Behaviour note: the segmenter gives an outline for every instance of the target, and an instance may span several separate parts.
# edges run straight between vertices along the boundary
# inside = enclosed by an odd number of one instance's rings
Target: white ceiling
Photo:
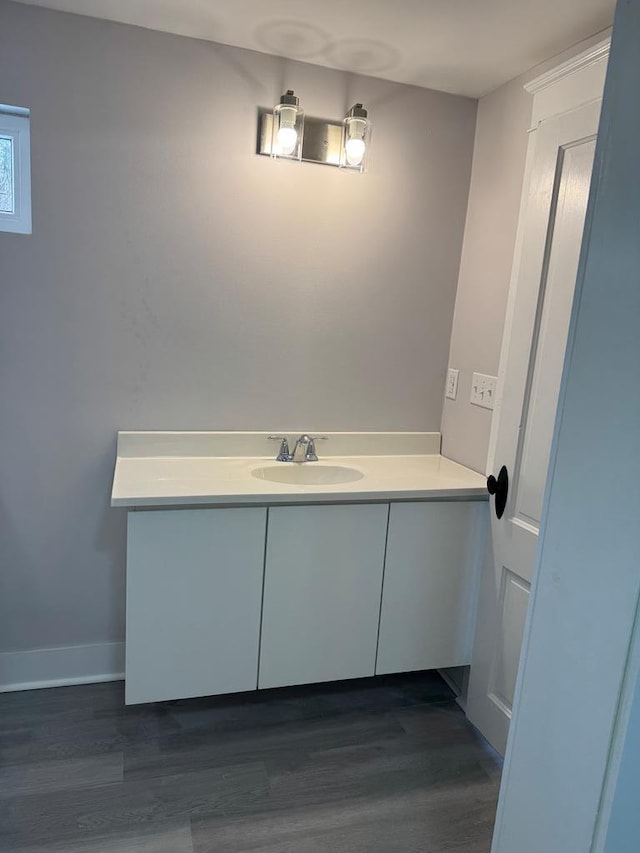
[[[460,94],[477,97],[591,35],[611,25],[616,0],[18,0],[32,4],[220,42],[326,66]]]

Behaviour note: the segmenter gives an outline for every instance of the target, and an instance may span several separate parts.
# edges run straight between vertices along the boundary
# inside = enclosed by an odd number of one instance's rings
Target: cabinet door
[[[258,649],[266,519],[266,510],[262,508],[237,509],[167,510],[130,512],[128,522],[126,644],[126,704],[250,690],[257,688]]]
[[[273,508],[269,510],[259,685],[263,688],[370,676],[374,674],[388,509],[388,505],[341,505]]]
[[[468,665],[470,663],[477,585],[477,569],[481,555],[483,519],[486,527],[486,504],[471,502],[422,502],[391,505],[376,674]]]

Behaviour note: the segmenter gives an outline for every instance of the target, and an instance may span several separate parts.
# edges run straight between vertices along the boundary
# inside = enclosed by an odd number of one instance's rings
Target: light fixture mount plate
[[[343,123],[305,116],[302,152],[302,161],[338,167],[340,163],[343,135]],[[273,113],[265,110],[259,113],[259,129],[257,153],[266,156],[271,156],[271,147],[273,120]]]

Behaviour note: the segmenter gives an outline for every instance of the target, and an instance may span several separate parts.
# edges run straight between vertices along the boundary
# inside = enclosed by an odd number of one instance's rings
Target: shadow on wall
[[[293,20],[277,20],[261,25],[255,32],[256,40],[267,52],[303,61],[316,61],[322,58],[341,69],[354,71],[366,75],[378,75],[399,65],[400,54],[396,49],[382,42],[370,39],[346,39],[338,41],[332,41],[329,35],[320,28],[309,24]]]
[[[281,74],[278,89],[283,92],[289,87],[287,68],[288,62],[307,62],[316,64],[323,59],[329,62],[334,70],[341,71],[345,74],[345,91],[343,111],[345,115],[353,104],[362,97],[359,90],[355,90],[353,85],[358,75],[379,76],[399,66],[401,58],[399,51],[383,42],[371,39],[347,39],[336,41],[321,28],[305,22],[289,19],[270,21],[259,26],[254,33],[257,42],[268,54],[281,59]],[[269,87],[238,60],[237,50],[216,42],[209,42],[210,47],[236,75],[248,85],[261,109],[270,108],[271,92]],[[398,97],[408,86],[389,81],[389,92],[383,97],[367,101],[368,108],[373,108]]]
[[[344,71],[346,80],[344,105],[343,110],[345,114],[360,96],[356,93],[352,93],[350,84],[356,74],[376,76],[397,67],[401,57],[396,49],[382,42],[370,39],[347,39],[335,41],[321,28],[306,23],[293,20],[277,20],[261,25],[255,32],[255,37],[259,45],[269,52],[283,57],[283,70],[280,87],[283,91],[287,88],[285,72],[287,57],[296,61],[315,62],[324,59],[337,69]],[[369,107],[376,105],[369,101]],[[400,88],[399,84],[392,89]]]
[[[395,48],[383,42],[372,39],[347,39],[336,41],[321,28],[305,22],[289,19],[270,21],[259,26],[254,33],[257,43],[265,52],[282,59],[282,74],[279,88],[283,91],[287,88],[286,71],[287,61],[299,61],[318,64],[323,58],[336,70],[342,70],[348,75],[345,96],[345,114],[359,96],[349,91],[349,81],[356,75],[379,76],[399,66],[402,55]],[[210,48],[220,55],[237,76],[246,82],[255,96],[257,104],[268,95],[266,84],[239,62],[236,49],[226,51],[227,45],[209,41]],[[403,85],[390,83],[394,91],[401,89]]]
[[[256,41],[268,54],[281,58],[282,70],[279,89],[283,91],[288,87],[286,70],[288,61],[317,62],[322,58],[332,64],[334,70],[344,71],[346,80],[344,114],[360,96],[358,92],[351,92],[351,83],[357,75],[374,76],[381,75],[399,65],[401,56],[396,49],[382,42],[370,39],[346,39],[336,42],[322,29],[306,23],[293,20],[277,20],[261,25],[255,32]],[[257,103],[269,103],[270,88],[238,60],[237,50],[216,42],[208,42],[209,46],[239,78],[245,82],[253,93]],[[389,82],[391,89],[388,96],[368,105],[373,106],[394,98],[396,92],[402,90],[403,84]]]

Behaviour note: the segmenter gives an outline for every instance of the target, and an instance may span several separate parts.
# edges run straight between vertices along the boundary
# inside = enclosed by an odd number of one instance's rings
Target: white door
[[[524,214],[520,262],[505,330],[497,402],[493,425],[494,475],[504,466],[508,477],[507,505],[500,520],[496,515],[500,495],[491,498],[492,535],[481,585],[477,628],[469,686],[467,715],[499,752],[504,753],[511,714],[539,527],[562,369],[590,183],[600,105],[600,100],[541,123],[536,132],[528,202]]]

